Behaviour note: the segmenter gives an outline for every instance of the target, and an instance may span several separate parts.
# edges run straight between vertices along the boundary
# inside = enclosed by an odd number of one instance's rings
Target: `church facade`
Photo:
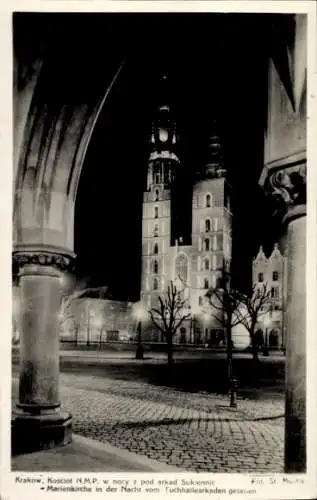
[[[271,348],[285,348],[285,333],[286,327],[284,319],[285,315],[287,298],[287,258],[286,253],[282,253],[278,245],[279,244],[275,244],[272,253],[267,257],[261,245],[260,248],[252,263],[252,274],[253,286],[255,290],[260,290],[264,287],[270,295],[270,307],[262,314],[259,317],[257,328],[263,335],[264,342]]]
[[[197,174],[192,186],[191,235],[189,244],[181,236],[175,237],[172,230],[173,207],[172,198],[180,176],[182,167],[178,152],[178,144],[179,140],[171,108],[168,102],[163,102],[158,107],[152,126],[146,185],[143,195],[141,303],[145,312],[156,306],[159,296],[164,296],[171,281],[182,288],[191,314],[191,320],[186,323],[175,336],[175,342],[209,344],[222,328],[210,314],[203,313],[206,292],[211,288],[216,287],[217,281],[223,269],[230,270],[232,242],[231,238],[232,218],[230,207],[229,185],[226,180],[226,171],[223,164],[220,139],[217,133],[216,121],[211,124],[211,133],[203,171]],[[148,321],[144,329],[144,337],[154,341],[162,340],[159,333]]]

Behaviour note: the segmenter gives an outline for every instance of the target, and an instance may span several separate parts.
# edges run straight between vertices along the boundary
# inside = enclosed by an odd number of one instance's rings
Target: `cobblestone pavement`
[[[210,472],[283,472],[283,441],[284,427],[283,410],[284,404],[281,397],[274,400],[253,401],[238,399],[238,406],[235,410],[228,407],[228,397],[201,393],[187,393],[164,387],[158,387],[140,382],[115,380],[78,374],[61,374],[61,396],[63,407],[73,414],[73,429],[76,433],[126,449],[159,461],[193,471]],[[14,378],[14,393],[18,382]]]

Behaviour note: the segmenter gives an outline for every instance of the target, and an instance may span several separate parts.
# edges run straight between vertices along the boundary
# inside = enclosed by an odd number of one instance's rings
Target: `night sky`
[[[77,271],[79,275],[89,277],[91,287],[109,285],[113,298],[138,300],[140,286],[142,192],[144,188],[149,150],[148,139],[157,99],[157,83],[163,71],[167,72],[171,88],[171,100],[180,138],[179,151],[184,178],[190,179],[195,171],[203,166],[212,119],[217,117],[222,140],[224,158],[232,191],[233,231],[233,257],[232,270],[235,283],[244,288],[251,285],[251,261],[261,243],[268,252],[276,239],[277,233],[264,196],[257,184],[263,164],[264,131],[266,126],[268,53],[271,42],[268,28],[273,20],[269,15],[229,14],[47,14],[20,18],[15,27],[16,34],[29,32],[28,44],[43,51],[47,43],[62,54],[66,48],[77,57],[86,49],[106,72],[109,61],[126,62],[99,118],[86,157],[77,194],[75,220],[75,251],[78,256]],[[188,188],[181,201],[182,215],[179,224],[184,235],[190,226],[191,201]]]

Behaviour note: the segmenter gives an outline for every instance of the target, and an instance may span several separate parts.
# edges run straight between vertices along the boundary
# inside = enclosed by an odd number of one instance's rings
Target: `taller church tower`
[[[218,324],[208,309],[206,294],[210,288],[215,288],[223,274],[223,268],[230,270],[231,256],[231,235],[232,217],[230,209],[229,187],[227,182],[217,125],[214,120],[211,132],[206,160],[203,171],[199,173],[193,186],[192,199],[192,215],[191,244],[187,245],[181,235],[172,242],[171,225],[171,198],[179,179],[179,170],[180,162],[177,152],[178,148],[175,121],[173,117],[167,92],[167,77],[161,80],[160,100],[152,125],[146,187],[143,194],[141,302],[145,311],[157,306],[159,296],[164,296],[170,281],[184,290],[184,296],[188,306],[192,312],[192,318],[175,333],[174,342],[206,343],[218,338],[219,331],[224,329]],[[160,340],[160,333],[148,320],[142,333],[143,337],[153,341]]]
[[[142,240],[142,267],[141,290],[141,299],[145,309],[149,310],[154,304],[161,293],[166,290],[169,273],[169,254],[171,242],[171,189],[179,163],[179,159],[177,155],[177,142],[175,122],[173,118],[168,97],[168,81],[165,75],[160,82],[161,87],[159,93],[160,100],[152,126],[152,130],[150,138],[150,152],[148,166],[146,190],[143,195]]]

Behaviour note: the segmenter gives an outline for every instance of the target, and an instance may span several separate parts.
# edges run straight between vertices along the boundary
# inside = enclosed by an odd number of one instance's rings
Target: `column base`
[[[70,414],[60,411],[54,413],[34,415],[19,413],[18,411],[13,413],[11,423],[11,451],[12,455],[27,453],[53,448],[59,445],[65,445],[71,442],[72,438],[72,418]]]

